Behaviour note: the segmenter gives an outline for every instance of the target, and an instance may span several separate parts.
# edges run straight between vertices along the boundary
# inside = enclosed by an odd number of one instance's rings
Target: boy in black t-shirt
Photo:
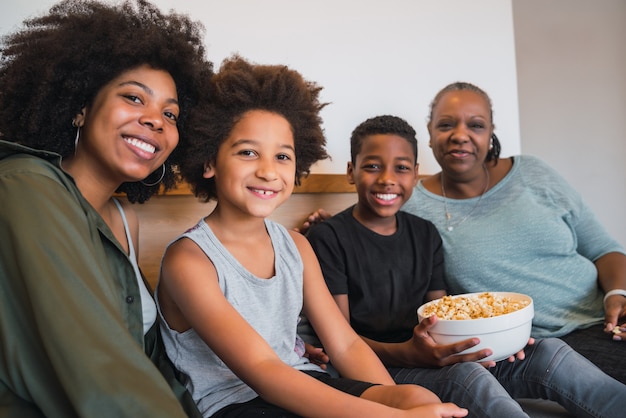
[[[440,235],[431,222],[399,210],[409,198],[418,180],[417,142],[413,128],[402,119],[392,116],[380,116],[364,122],[354,130],[351,140],[351,157],[347,171],[348,181],[356,186],[358,203],[312,228],[307,235],[320,261],[326,282],[339,307],[354,329],[373,346],[376,342],[399,343],[410,340],[417,321],[416,310],[423,302],[441,297],[446,294],[443,278],[443,249]]]
[[[491,355],[491,350],[485,349],[469,354],[457,354],[479,343],[476,338],[449,345],[437,345],[427,332],[438,320],[433,317],[418,323],[416,309],[425,302],[445,295],[443,248],[440,235],[431,222],[399,210],[411,195],[418,181],[417,142],[414,129],[401,118],[385,115],[366,120],[353,131],[351,139],[351,159],[347,168],[348,181],[356,186],[358,200],[355,205],[309,228],[307,236],[319,259],[326,282],[343,314],[357,332],[374,350],[386,366],[397,383],[417,383],[430,389],[442,399],[469,409],[471,416],[487,416],[528,417],[506,390],[524,392],[541,389],[541,384],[523,381],[524,372],[533,376],[546,368],[532,359],[519,363],[512,357],[509,361],[477,363],[481,358]],[[298,331],[307,342],[315,343],[315,337],[304,324]],[[528,348],[542,351],[554,349],[546,344]],[[500,376],[509,378],[500,383]]]

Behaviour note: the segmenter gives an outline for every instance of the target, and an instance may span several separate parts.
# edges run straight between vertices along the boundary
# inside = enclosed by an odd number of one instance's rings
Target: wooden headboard
[[[204,203],[199,201],[191,193],[188,186],[183,184],[176,189],[153,197],[146,203],[133,206],[138,214],[140,226],[139,249],[139,265],[153,287],[157,284],[161,258],[167,244],[211,212],[215,204],[214,202]],[[336,213],[356,202],[356,194],[353,186],[348,183],[345,175],[323,174],[311,174],[296,189],[291,197],[273,213],[270,218],[290,229],[299,226],[309,213],[322,207],[332,213]]]

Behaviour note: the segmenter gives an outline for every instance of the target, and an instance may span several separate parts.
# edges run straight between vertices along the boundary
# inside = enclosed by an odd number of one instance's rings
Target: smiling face
[[[358,202],[352,214],[363,224],[375,230],[374,225],[386,221],[391,221],[395,223],[395,215],[402,205],[408,200],[417,181],[417,167],[412,146],[406,139],[394,134],[374,134],[364,138],[359,152],[356,156],[354,164],[348,163],[348,178],[351,183],[355,184],[358,195]]]
[[[178,130],[176,124],[179,112],[175,82],[168,72],[146,66],[142,66],[123,73],[104,86],[98,93],[91,104],[83,109],[75,119],[75,123],[82,128],[75,155],[68,159],[68,170],[76,177],[83,173],[88,173],[104,181],[119,185],[124,182],[142,180],[161,166],[178,143]]]
[[[430,145],[436,159],[444,171],[448,173],[456,172],[461,173],[474,170],[483,170],[482,166],[485,161],[493,132],[490,108],[485,98],[476,92],[465,90],[449,91],[442,95],[432,110],[432,118],[428,125],[430,136]]]
[[[245,113],[234,126],[226,140],[220,145],[215,162],[206,167],[204,178],[214,178],[216,183],[218,206],[221,212],[238,213],[263,218],[268,216],[292,194],[294,188],[296,163],[293,132],[289,123],[285,118],[275,113],[261,110],[253,110]]]

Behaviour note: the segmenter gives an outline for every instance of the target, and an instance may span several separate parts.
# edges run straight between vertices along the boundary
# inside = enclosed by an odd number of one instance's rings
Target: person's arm
[[[302,256],[304,266],[304,303],[303,310],[332,361],[334,366],[342,376],[354,379],[383,384],[394,384],[393,380],[376,355],[354,331],[342,314],[331,296],[323,279],[322,272],[314,252],[305,238],[300,236],[293,236],[295,241]]]
[[[361,337],[377,355],[386,367],[404,367],[408,368],[423,367],[441,367],[459,362],[479,360],[491,354],[486,348],[475,353],[459,355],[461,351],[474,346],[479,343],[475,338],[448,345],[438,345],[427,332],[436,322],[436,318],[427,318],[415,327],[412,338],[404,342],[398,343],[390,343],[382,342],[361,336]],[[349,320],[349,309],[348,294],[332,295],[344,317]],[[445,291],[429,292],[432,300],[445,295]],[[440,294],[441,296],[433,297]],[[486,364],[489,366],[494,364]]]
[[[341,392],[282,362],[267,343],[236,310],[224,296],[219,286],[217,274],[212,263],[195,243],[186,239],[181,239],[169,247],[163,260],[159,291],[159,296],[167,294],[187,322],[206,343],[239,378],[247,384],[266,401],[303,416],[340,417],[418,416],[415,412],[398,410]]]
[[[574,231],[578,245],[577,250],[580,254],[593,261],[598,272],[597,279],[598,285],[605,294],[610,291],[616,289],[626,290],[626,256],[623,249],[608,233],[592,211],[573,190],[572,195],[578,198],[574,206],[577,216]],[[626,314],[626,297],[619,295],[608,296],[604,302],[605,318],[605,332],[611,332],[613,329]],[[626,340],[618,334],[613,336],[615,340]]]
[[[424,303],[429,302],[438,299],[442,298],[447,295],[447,291],[445,290],[431,290],[426,293]]]
[[[616,252],[611,252],[594,261],[598,271],[598,280],[599,284],[605,293],[615,289],[626,290],[626,255]],[[613,328],[619,325],[619,321],[626,316],[626,296],[618,294],[607,297],[604,304],[605,310],[605,331],[609,332],[613,331]],[[620,341],[626,341],[620,334],[615,334],[614,339]],[[626,327],[626,324],[622,324],[621,329]],[[626,329],[622,330],[626,333]]]
[[[43,175],[9,175],[5,173],[0,180],[0,235],[2,239],[0,257],[2,290],[0,294],[0,328],[4,334],[0,338],[0,359],[11,372],[5,383],[15,395],[34,405],[45,415],[93,417],[184,417],[184,412],[161,374],[143,351],[141,344],[129,331],[119,307],[127,302],[116,273],[123,270],[124,255],[104,239],[79,204],[76,197],[57,181]],[[118,255],[120,266],[111,263],[106,257]]]
[[[626,255],[623,248],[608,232],[591,209],[583,200],[580,194],[559,174],[553,169],[543,164],[544,173],[540,170],[533,171],[542,177],[542,184],[549,185],[553,200],[560,203],[569,213],[568,224],[572,229],[577,245],[576,251],[595,264],[597,271],[597,283],[604,294],[615,289],[621,289],[626,290]],[[607,297],[604,304],[605,316],[605,332],[610,332],[626,314],[626,297],[616,295]],[[626,341],[626,338],[615,335],[613,339]],[[626,323],[621,326],[626,332]]]

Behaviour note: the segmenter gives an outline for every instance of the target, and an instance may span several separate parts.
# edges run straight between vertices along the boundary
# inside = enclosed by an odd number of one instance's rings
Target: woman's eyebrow
[[[153,97],[154,93],[154,92],[151,88],[144,84],[140,82],[132,80],[128,81],[124,81],[118,84],[119,88],[120,87],[128,85],[132,85],[136,86],[140,88]],[[167,102],[177,104],[178,106],[178,100],[175,98],[171,98],[167,100]]]

